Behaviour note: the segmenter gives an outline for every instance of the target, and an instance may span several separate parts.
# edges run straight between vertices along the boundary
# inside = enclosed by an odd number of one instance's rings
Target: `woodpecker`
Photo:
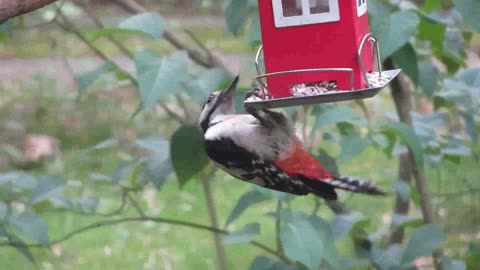
[[[293,127],[289,121],[282,113],[265,110],[247,109],[248,114],[235,114],[234,92],[235,92],[239,77],[238,75],[224,91],[218,91],[210,94],[199,117],[199,125],[204,134],[205,150],[210,159],[223,170],[234,177],[266,188],[298,195],[305,195],[312,193],[327,200],[337,200],[336,188],[348,191],[374,195],[381,195],[386,194],[369,182],[355,177],[345,176],[336,176],[327,171],[305,148],[295,133]]]

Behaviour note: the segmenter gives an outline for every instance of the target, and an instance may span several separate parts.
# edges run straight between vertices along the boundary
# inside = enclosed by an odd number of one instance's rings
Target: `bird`
[[[337,189],[372,195],[383,195],[387,193],[374,186],[371,182],[355,177],[334,175],[325,169],[318,160],[307,151],[296,134],[293,126],[284,114],[266,109],[259,109],[246,108],[247,114],[235,114],[234,94],[240,77],[236,76],[225,90],[211,93],[203,106],[198,122],[203,133],[205,151],[209,158],[220,168],[235,178],[270,189],[297,195],[313,194],[326,200],[338,200]]]

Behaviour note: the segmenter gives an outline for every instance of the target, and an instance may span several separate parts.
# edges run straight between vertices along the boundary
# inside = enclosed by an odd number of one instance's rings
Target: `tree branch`
[[[0,24],[11,18],[27,13],[31,12],[52,3],[56,2],[58,0],[24,0],[20,1],[16,0],[0,0]]]

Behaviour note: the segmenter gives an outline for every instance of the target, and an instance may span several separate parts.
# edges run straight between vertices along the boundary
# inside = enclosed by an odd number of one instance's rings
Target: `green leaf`
[[[108,61],[103,64],[99,67],[91,71],[78,75],[76,78],[77,81],[79,86],[77,100],[78,100],[82,97],[86,90],[98,80],[103,74],[107,73],[113,69],[114,65],[112,62]]]
[[[212,68],[204,71],[194,80],[191,81],[191,86],[186,89],[186,93],[198,102],[205,102],[209,94],[220,89],[221,85],[226,81],[229,80],[229,76],[227,72],[222,68]]]
[[[37,185],[37,181],[35,177],[35,176],[32,175],[21,171],[13,171],[2,174],[0,174],[0,185],[11,184],[13,189],[17,190],[15,191],[19,191],[28,190],[33,188]]]
[[[330,224],[333,236],[336,238],[334,239],[340,239],[344,237],[349,234],[350,230],[358,223],[362,221],[365,221],[365,219],[361,214],[357,213],[352,213],[348,214],[344,214],[336,215],[335,217]]]
[[[252,263],[249,269],[250,270],[295,270],[296,268],[270,257],[266,256],[257,256]]]
[[[164,28],[164,22],[162,17],[158,13],[152,12],[144,13],[133,16],[121,22],[117,27],[113,28],[108,28],[102,29],[96,32],[92,40],[95,40],[101,37],[110,35],[118,33],[137,33],[139,32],[147,35],[155,39],[161,39],[163,34]]]
[[[463,71],[459,74],[459,79],[460,79],[466,83],[467,85],[475,87],[480,87],[480,68],[470,68]]]
[[[327,249],[334,248],[333,245],[327,247],[326,244],[332,244],[331,234],[329,225],[324,222],[313,221],[310,217],[302,213],[296,212],[291,212],[287,210],[282,210],[280,214],[281,220],[280,233],[280,237],[286,255],[293,260],[297,261],[304,265],[310,269],[319,269],[323,259],[326,259],[326,255],[332,251]]]
[[[392,183],[392,187],[394,188],[398,195],[404,202],[408,202],[409,198],[410,198],[411,188],[406,182],[397,180]]]
[[[261,32],[260,19],[259,15],[258,10],[252,16],[251,22],[250,23],[250,27],[249,40],[250,44],[254,44],[260,41],[261,43]]]
[[[464,20],[469,24],[476,30],[474,31],[480,32],[480,21],[478,17],[480,13],[480,1],[476,0],[451,0],[454,4],[456,9],[462,14]]]
[[[45,201],[50,201],[53,205],[58,206],[63,206],[67,203],[63,193],[64,191],[65,182],[63,178],[57,177],[52,177],[46,176],[42,177],[33,191],[33,192],[28,203],[29,205],[33,205]]]
[[[420,12],[420,17],[421,19],[418,28],[419,32],[418,37],[423,40],[430,41],[431,48],[434,50],[443,50],[443,42],[444,42],[447,25],[439,21],[432,18],[425,14]]]
[[[345,161],[350,159],[362,153],[370,144],[370,140],[356,136],[357,135],[349,135],[345,136],[342,136],[340,142],[341,148],[341,152],[339,158],[340,161]]]
[[[373,262],[380,267],[381,270],[398,270],[409,269],[407,268],[403,268],[399,266],[400,262],[401,254],[403,253],[403,249],[401,245],[397,244],[387,246],[386,250],[381,250],[376,247],[372,247],[371,252],[371,258]]]
[[[444,233],[440,230],[438,226],[434,224],[428,224],[420,227],[414,230],[411,235],[402,258],[402,264],[410,264],[417,258],[424,256],[430,256],[434,250],[438,248],[446,239]]]
[[[225,10],[225,17],[228,30],[235,35],[237,35],[240,33],[244,26],[248,17],[248,0],[230,0],[230,1]]]
[[[424,1],[424,3],[422,7],[421,8],[423,11],[428,12],[432,11],[433,9],[438,8],[441,4],[441,0],[426,0],[428,1]]]
[[[260,232],[260,225],[257,223],[252,223],[245,225],[242,229],[233,232],[223,238],[223,244],[235,244],[248,243],[254,239]]]
[[[409,146],[413,153],[415,160],[420,167],[423,167],[424,161],[423,151],[420,140],[417,136],[412,128],[404,123],[400,122],[390,126],[385,130],[392,132],[401,139],[401,141]]]
[[[48,233],[48,226],[43,219],[36,215],[32,213],[28,213],[26,212],[10,220],[10,223],[16,227],[22,235],[40,244],[44,245],[48,244],[49,240]]]
[[[146,176],[154,185],[158,190],[162,187],[166,180],[168,176],[173,170],[172,165],[170,158],[169,142],[159,137],[151,137],[143,139],[137,139],[137,144],[143,148],[150,150],[150,156],[146,163],[145,172]]]
[[[8,217],[8,213],[9,211],[7,205],[2,201],[0,201],[0,224],[4,222]]]
[[[417,86],[419,82],[419,69],[418,64],[417,55],[413,47],[409,42],[401,48],[395,52],[392,56],[393,61],[412,81]]]
[[[240,198],[232,211],[226,221],[225,226],[226,227],[235,220],[243,214],[243,212],[251,206],[258,203],[265,201],[269,199],[269,196],[257,190],[252,190],[243,194]]]
[[[96,144],[95,145],[88,148],[85,150],[90,151],[103,149],[112,148],[118,146],[118,140],[113,138],[112,138],[105,140]]]
[[[391,221],[392,225],[396,227],[406,227],[414,222],[416,223],[419,219],[415,219],[411,218],[406,215],[400,214],[394,214],[396,213],[392,214]],[[421,219],[420,221],[421,223],[416,227],[423,225],[423,221]]]
[[[466,270],[466,266],[464,262],[459,260],[453,260],[447,257],[443,257],[441,262],[442,268],[444,270]]]
[[[371,14],[371,21],[372,31],[377,38],[380,45],[380,54],[383,59],[387,59],[395,52],[401,48],[407,43],[409,42],[410,38],[414,36],[419,20],[417,14],[413,11],[399,11],[389,15],[389,12],[385,10],[384,6],[380,4],[375,4],[375,10],[379,10]],[[369,7],[373,6],[369,2]],[[377,2],[376,0],[371,2]]]
[[[0,41],[6,40],[7,38],[11,38],[12,34],[11,28],[12,22],[11,20],[7,20],[6,22],[0,24]]]
[[[478,242],[470,242],[468,246],[468,248],[465,261],[467,265],[467,269],[470,270],[476,270],[478,265],[480,265],[480,243]]]
[[[330,109],[325,111],[318,116],[317,121],[315,124],[315,129],[321,128],[328,125],[336,124],[342,122],[348,122],[352,121],[356,118],[356,114],[350,107],[346,106],[335,106]]]
[[[27,258],[32,264],[36,265],[35,259],[34,258],[30,250],[21,239],[20,239],[14,235],[11,234],[5,230],[4,226],[0,226],[0,236],[9,238],[8,239],[8,241],[13,242],[20,243],[17,245],[15,245],[15,249],[21,254]]]
[[[93,213],[95,212],[98,206],[99,202],[99,198],[94,196],[83,196],[79,198],[78,197],[77,202],[82,208],[87,210]]]
[[[340,174],[339,171],[336,161],[336,159],[325,151],[324,149],[320,149],[319,154],[315,156],[321,163],[327,171],[331,172],[332,174],[336,174],[336,175]]]
[[[438,88],[438,72],[439,74],[437,67],[434,65],[429,61],[421,61],[418,63],[419,69],[418,67],[419,73],[419,84],[425,95],[431,97],[433,94]]]
[[[111,182],[115,185],[119,183],[127,174],[131,173],[131,167],[128,167],[125,161],[121,160],[120,160],[112,175],[111,180]]]
[[[189,126],[181,126],[176,130],[171,139],[171,151],[170,156],[180,187],[183,187],[185,183],[202,170],[208,163],[208,158],[205,152],[204,146],[203,135],[197,127]]]
[[[188,55],[185,51],[178,51],[174,53],[169,57],[162,59],[155,53],[151,51],[140,51],[135,56],[135,62],[137,78],[139,85],[140,96],[143,103],[144,109],[147,109],[155,104],[159,100],[170,94],[182,91],[181,81],[182,82],[187,71]]]
[[[92,38],[92,41],[94,41],[101,37],[114,35],[115,34],[142,34],[154,39],[158,40],[162,38],[164,31],[164,22],[162,17],[157,13],[145,13],[133,16],[120,23],[117,27],[109,28],[105,28],[98,31],[95,34]]]
[[[477,126],[475,122],[474,117],[471,113],[462,112],[460,113],[464,121],[466,126],[466,130],[471,139],[473,143],[476,143],[477,142],[479,137],[478,130]]]

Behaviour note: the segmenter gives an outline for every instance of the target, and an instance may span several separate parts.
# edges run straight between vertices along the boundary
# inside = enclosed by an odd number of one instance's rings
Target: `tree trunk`
[[[416,162],[412,149],[408,146],[408,153],[409,161],[415,182],[416,187],[420,195],[420,204],[424,221],[425,224],[434,223],[434,213],[432,199],[428,189],[427,182],[425,175],[424,168],[419,166]],[[401,73],[397,78],[392,81],[391,86],[391,92],[400,121],[403,122],[411,127],[413,127],[410,113],[412,112],[411,95],[412,90],[405,78]],[[440,261],[442,256],[442,250],[438,250],[434,252],[433,257],[436,270],[442,270],[442,266]],[[390,58],[385,61],[385,69],[395,69],[393,62]]]
[[[410,162],[408,154],[403,154],[399,157],[399,161],[398,176],[399,180],[409,185],[411,181],[411,173],[412,175],[411,169]],[[394,208],[394,214],[403,215],[407,215],[409,210],[409,200],[404,200],[397,194],[395,203]],[[392,223],[391,233],[389,237],[389,242],[388,240],[389,245],[393,244],[402,243],[404,236],[404,227],[398,228],[394,228]]]

